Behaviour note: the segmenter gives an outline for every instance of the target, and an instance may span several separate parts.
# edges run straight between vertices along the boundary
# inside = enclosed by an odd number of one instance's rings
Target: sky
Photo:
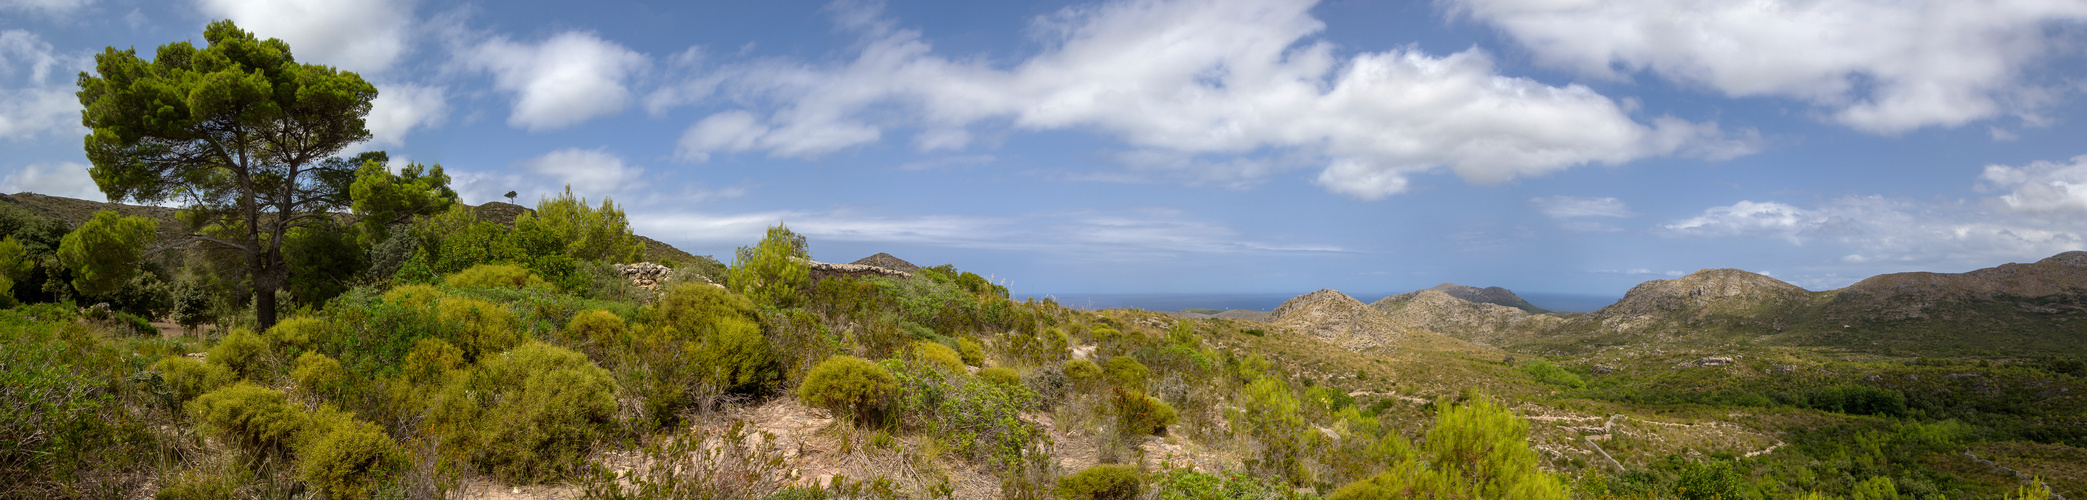
[[[380,90],[367,122],[373,138],[342,153],[383,149],[395,161],[443,165],[466,203],[497,201],[514,189],[524,205],[563,188],[622,206],[638,233],[723,260],[779,222],[808,237],[815,260],[845,263],[883,251],[923,266],[946,263],[993,278],[1021,296],[1100,294],[1287,294],[1331,287],[1358,295],[1400,293],[1448,282],[1537,293],[1619,296],[1638,283],[1708,268],[1744,268],[1815,290],[1837,289],[1874,274],[1910,271],[1958,272],[2087,249],[2087,1],[1503,0],[1373,1],[1114,0],[1097,2],[853,1],[683,2],[464,2],[397,0],[0,0],[0,191],[104,199],[87,173],[75,80],[104,48],[137,49],[142,57],[175,40],[202,44],[202,27],[217,18],[289,43],[297,60],[356,72]]]

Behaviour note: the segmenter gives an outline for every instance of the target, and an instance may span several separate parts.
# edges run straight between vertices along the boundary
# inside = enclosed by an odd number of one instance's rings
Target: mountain
[[[880,267],[910,273],[918,272],[919,267],[889,254],[881,252],[855,261],[851,264]]]
[[[1790,342],[1803,345],[1846,346],[1870,350],[1900,350],[1928,354],[1963,351],[2003,354],[2043,355],[2087,352],[2087,252],[2069,251],[2029,264],[2013,263],[1961,273],[1912,272],[1878,275],[1833,292],[1832,300],[1819,307],[1818,320]]]
[[[1527,310],[1493,301],[1473,301],[1471,292],[1486,292],[1496,290],[1512,301],[1519,302],[1519,298],[1504,289],[1496,287],[1483,289],[1446,284],[1437,287],[1384,298],[1369,306],[1395,321],[1477,344],[1501,346],[1535,332],[1547,331],[1567,320],[1551,314],[1533,314]],[[1459,295],[1444,291],[1444,287],[1459,287],[1464,294]],[[1499,300],[1497,294],[1490,297]]]
[[[1444,283],[1428,289],[1470,302],[1492,304],[1515,308],[1533,314],[1556,312],[1538,307],[1521,298],[1508,289],[1496,286],[1492,287],[1480,288],[1450,283]]]
[[[1341,292],[1329,289],[1323,289],[1290,299],[1271,312],[1269,323],[1355,351],[1421,351],[1487,353],[1493,349],[1401,323],[1364,303]]]

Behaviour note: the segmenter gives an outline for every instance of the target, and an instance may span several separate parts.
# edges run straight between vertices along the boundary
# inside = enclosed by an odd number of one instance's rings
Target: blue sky
[[[1620,295],[1636,283],[1718,266],[1753,270],[1821,291],[1886,271],[1964,271],[2087,247],[2087,2],[1614,0],[1610,1],[1446,0],[1427,2],[1173,0],[1082,2],[585,2],[0,0],[0,189],[100,199],[86,172],[73,79],[104,46],[152,48],[191,39],[213,18],[289,42],[299,59],[356,71],[380,87],[368,145],[403,160],[444,165],[471,204],[517,189],[526,203],[567,184],[591,199],[614,197],[641,233],[720,259],[779,220],[809,237],[816,259],[843,262],[886,251],[919,264],[949,263],[1000,279],[1017,293],[1290,293],[1330,287],[1361,295],[1403,292],[1449,282],[1530,292]]]

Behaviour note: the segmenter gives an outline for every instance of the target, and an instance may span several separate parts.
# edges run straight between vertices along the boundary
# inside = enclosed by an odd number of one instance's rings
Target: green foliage
[[[1080,359],[1073,359],[1065,362],[1063,368],[1064,373],[1067,378],[1076,384],[1085,385],[1091,385],[1100,381],[1104,373],[1102,368],[1091,361]]]
[[[1586,384],[1584,380],[1576,374],[1563,368],[1544,360],[1531,360],[1523,365],[1518,369],[1541,383],[1572,389],[1584,388]]]
[[[439,300],[436,307],[438,320],[449,334],[449,338],[463,353],[466,360],[477,360],[492,353],[508,349],[522,342],[525,336],[517,330],[515,315],[503,306],[476,299],[457,297],[446,297]]]
[[[2052,491],[2041,479],[2033,481],[2029,484],[2020,486],[2013,491],[2007,493],[2003,496],[2003,500],[2046,500],[2055,496]]]
[[[1898,500],[1902,498],[1895,484],[1889,477],[1877,476],[1861,482],[1856,485],[1848,500]]]
[[[956,351],[942,344],[928,341],[918,341],[913,344],[911,351],[913,357],[928,363],[950,373],[963,373],[965,365],[960,356]]]
[[[12,307],[17,301],[13,292],[16,282],[27,277],[34,263],[24,246],[11,236],[0,237],[0,307]]]
[[[1036,395],[1025,386],[997,384],[918,363],[905,363],[898,360],[886,360],[882,365],[897,378],[899,390],[891,413],[899,417],[901,425],[922,430],[959,456],[986,461],[1000,470],[1019,471],[1054,463],[1037,443],[1045,437],[1041,427],[1022,418],[1024,412],[1032,411],[1036,405]]]
[[[377,282],[387,281],[399,274],[408,263],[412,261],[419,250],[421,240],[412,235],[410,231],[391,232],[388,237],[370,246],[366,259],[368,266],[365,271],[368,277]]]
[[[410,309],[433,312],[437,303],[445,296],[439,289],[433,286],[424,284],[413,284],[396,287],[383,294],[383,301],[389,304]]]
[[[1567,490],[1561,481],[1539,469],[1539,457],[1528,445],[1528,423],[1481,397],[1465,405],[1445,408],[1438,416],[1435,425],[1427,434],[1422,449],[1435,469],[1455,482],[1468,488],[1468,496],[1480,498],[1568,498]]]
[[[888,479],[880,479],[872,485],[850,482],[838,476],[830,483],[809,488],[793,487],[795,477],[789,461],[774,436],[765,432],[756,433],[744,420],[734,420],[729,427],[713,432],[691,426],[646,442],[640,451],[643,465],[629,471],[614,471],[599,467],[580,484],[585,498],[616,500],[689,499],[718,500],[761,499],[779,500],[840,498],[890,498],[895,496]]]
[[[56,254],[59,260],[75,274],[71,286],[82,294],[93,296],[113,293],[132,278],[145,251],[145,247],[153,238],[158,224],[156,220],[142,217],[124,217],[113,211],[105,210],[97,213],[79,228],[64,237]]]
[[[747,298],[707,284],[685,283],[670,289],[655,307],[657,319],[651,328],[635,334],[641,356],[669,356],[665,358],[646,357],[655,369],[651,379],[674,391],[654,391],[649,402],[656,417],[673,413],[686,404],[689,390],[711,390],[750,394],[766,392],[781,380],[781,365],[763,332],[754,303]]]
[[[755,303],[778,308],[794,307],[801,300],[802,294],[811,288],[809,270],[810,254],[804,238],[788,230],[787,225],[780,225],[769,228],[763,240],[751,247],[739,247],[729,271],[728,284],[733,291],[752,299]]]
[[[523,267],[510,264],[479,264],[445,278],[445,284],[452,287],[515,288],[527,288],[548,289],[550,284]]]
[[[1232,428],[1259,443],[1261,448],[1260,456],[1249,466],[1250,472],[1266,477],[1277,478],[1296,484],[1303,483],[1306,473],[1301,462],[1302,445],[1300,438],[1307,428],[1299,412],[1300,404],[1287,386],[1273,379],[1263,377],[1256,379],[1247,385],[1241,410],[1232,414]]]
[[[1119,387],[1114,390],[1113,404],[1118,414],[1119,431],[1127,437],[1147,435],[1165,435],[1167,427],[1175,423],[1177,419],[1177,412],[1172,406],[1154,397],[1139,392],[1126,390]]]
[[[1860,415],[1903,416],[1907,409],[1906,396],[1898,391],[1862,385],[1842,385],[1825,388],[1811,394],[1806,402],[1808,406],[1819,410]]]
[[[836,415],[862,420],[872,419],[880,416],[887,397],[897,390],[896,380],[891,372],[883,367],[860,358],[845,355],[830,357],[816,365],[807,375],[796,393],[806,404],[827,409]]]
[[[214,363],[206,363],[182,356],[169,356],[154,364],[154,369],[168,387],[176,403],[185,402],[205,393],[230,384],[237,380],[236,375],[222,364]]]
[[[514,228],[517,232],[560,244],[562,253],[583,261],[635,262],[641,259],[644,247],[632,232],[622,211],[606,196],[598,208],[589,208],[586,198],[576,198],[567,185],[560,196],[540,200],[533,215],[527,212],[517,218]]]
[[[363,247],[376,246],[391,239],[389,226],[410,222],[416,218],[442,213],[457,201],[457,193],[448,186],[450,179],[439,164],[428,166],[412,162],[395,174],[389,171],[384,162],[371,159],[361,163],[355,172],[355,179],[350,188],[353,212],[359,217],[357,235]]]
[[[1119,386],[1142,391],[1150,377],[1150,370],[1136,359],[1129,356],[1119,355],[1111,358],[1104,363],[1103,367],[1109,380]]]
[[[333,330],[327,322],[319,317],[307,316],[300,316],[287,319],[268,329],[263,335],[271,344],[280,348],[292,348],[309,350],[333,334]]]
[[[447,373],[464,367],[467,363],[463,351],[448,341],[434,338],[426,338],[416,341],[403,360],[402,371],[409,381],[420,384],[428,384],[441,381]]]
[[[1691,500],[1709,500],[1735,498],[1739,498],[1739,486],[1742,479],[1731,462],[1720,460],[1708,460],[1689,463],[1681,472],[1674,486],[1675,493],[1678,497]],[[1883,478],[1888,488],[1890,484],[1889,479]],[[1892,499],[1897,497],[1894,489]],[[1858,487],[1859,496],[1862,488]]]
[[[291,377],[301,389],[311,393],[339,397],[349,388],[351,375],[338,360],[316,352],[305,352],[294,362]]]
[[[1107,464],[1099,464],[1060,478],[1058,482],[1058,495],[1062,498],[1074,500],[1132,500],[1137,498],[1142,489],[1142,475],[1135,467],[1127,465]]]
[[[982,369],[976,374],[979,378],[991,383],[1006,385],[1018,385],[1022,384],[1022,379],[1020,375],[1012,369],[1004,367],[992,367]]]
[[[259,336],[247,329],[234,329],[209,350],[206,358],[209,363],[220,364],[230,369],[234,374],[243,379],[252,379],[262,377],[269,350],[267,343]]]
[[[286,287],[300,306],[318,306],[346,291],[350,282],[363,273],[367,266],[367,256],[352,238],[351,234],[330,218],[314,221],[312,225],[297,227],[288,231],[283,249],[287,273]]]
[[[203,394],[187,404],[188,412],[203,428],[251,452],[260,453],[282,453],[307,424],[307,416],[298,408],[290,403],[284,393],[247,382],[242,382]]]
[[[228,21],[215,21],[204,30],[207,47],[200,49],[185,41],[161,45],[153,61],[138,59],[135,50],[108,48],[96,56],[95,74],[82,74],[78,80],[83,124],[92,131],[84,141],[93,179],[111,201],[135,201],[150,204],[180,197],[198,202],[188,209],[194,226],[227,229],[225,237],[250,256],[247,272],[257,292],[257,321],[263,329],[275,323],[275,292],[280,284],[283,253],[277,252],[290,229],[345,206],[354,171],[363,162],[334,157],[344,147],[370,139],[364,120],[378,92],[357,74],[319,65],[297,63],[287,43],[277,39],[260,40]]]
[[[423,220],[414,226],[413,232],[420,242],[412,260],[400,267],[399,277],[410,281],[427,282],[438,276],[455,273],[480,264],[526,262],[529,256],[514,242],[509,228],[497,222],[480,220],[475,210],[461,204],[454,204],[446,211]]]
[[[469,376],[453,377],[434,402],[429,419],[447,446],[468,452],[474,462],[502,479],[519,482],[533,482],[557,479],[575,473],[592,443],[609,435],[617,407],[615,396],[618,388],[610,374],[587,359],[583,354],[538,342],[528,342],[499,355],[485,357]]]
[[[984,366],[984,352],[982,346],[970,337],[960,337],[956,339],[956,350],[964,364],[972,366]]]
[[[592,309],[582,311],[574,316],[564,329],[565,334],[573,338],[584,340],[599,346],[615,347],[627,345],[629,330],[624,320],[615,314],[606,310]]]
[[[377,426],[367,422],[349,421],[333,425],[300,448],[297,464],[300,479],[329,498],[337,500],[361,500],[379,496],[378,486],[387,483],[409,465],[408,455],[399,444]]]
[[[1154,486],[1159,500],[1217,500],[1285,498],[1289,492],[1288,488],[1276,482],[1239,472],[1220,475],[1204,473],[1185,469],[1170,470],[1156,480]]]

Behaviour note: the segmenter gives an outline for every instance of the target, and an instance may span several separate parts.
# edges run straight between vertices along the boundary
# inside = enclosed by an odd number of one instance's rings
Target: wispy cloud
[[[748,245],[760,238],[767,227],[781,223],[815,241],[869,243],[1051,253],[1089,260],[1141,259],[1167,255],[1284,254],[1346,252],[1337,245],[1259,241],[1221,224],[1189,217],[1178,211],[1159,209],[1042,213],[1003,217],[955,215],[886,215],[851,208],[822,211],[775,211],[744,213],[669,211],[632,213],[633,228],[661,239],[708,247]]]

